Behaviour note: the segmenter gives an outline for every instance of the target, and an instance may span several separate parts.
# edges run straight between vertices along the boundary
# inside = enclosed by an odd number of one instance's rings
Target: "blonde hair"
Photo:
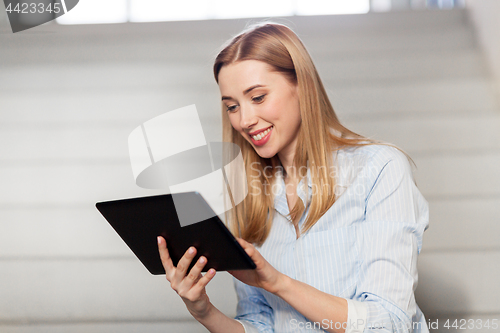
[[[217,55],[213,68],[216,82],[221,68],[226,65],[245,60],[256,60],[264,62],[271,66],[272,70],[283,74],[291,83],[298,84],[300,114],[302,120],[298,135],[296,150],[294,157],[294,165],[301,179],[306,176],[307,164],[319,172],[311,172],[311,180],[314,188],[319,189],[310,202],[309,213],[301,231],[303,233],[310,229],[319,219],[336,201],[335,190],[335,179],[328,171],[332,167],[330,158],[335,150],[348,146],[360,146],[379,142],[362,136],[344,127],[339,121],[330,102],[321,80],[310,56],[300,39],[291,29],[284,25],[271,22],[262,22],[251,26],[230,40]],[[231,126],[224,104],[222,103],[223,142],[232,142],[240,147],[244,162],[247,179],[253,179],[252,184],[248,187],[249,193],[244,200],[233,209],[226,212],[226,218],[232,232],[250,242],[260,245],[264,242],[270,231],[274,214],[274,200],[271,188],[281,165],[277,155],[271,158],[261,158],[250,144]],[[302,200],[297,201],[290,213],[291,222],[297,225],[305,210]]]

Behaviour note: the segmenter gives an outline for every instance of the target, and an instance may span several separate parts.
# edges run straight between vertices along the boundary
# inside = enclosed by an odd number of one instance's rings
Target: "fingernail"
[[[158,244],[160,245],[162,241],[161,240],[160,236],[158,236],[157,239]]]
[[[201,264],[205,263],[205,258],[201,257],[199,260],[199,261]]]
[[[195,251],[193,247],[192,246],[189,250],[190,255],[191,254],[194,254]]]
[[[211,275],[214,275],[215,274],[215,270],[214,269],[210,269],[208,273]]]

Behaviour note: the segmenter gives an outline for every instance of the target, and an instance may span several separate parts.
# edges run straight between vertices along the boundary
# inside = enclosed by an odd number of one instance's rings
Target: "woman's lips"
[[[265,144],[269,139],[274,128],[274,126],[269,127],[271,128],[265,130],[269,132],[260,139],[261,140],[255,140],[251,135],[250,138],[253,144],[257,146],[261,146]]]

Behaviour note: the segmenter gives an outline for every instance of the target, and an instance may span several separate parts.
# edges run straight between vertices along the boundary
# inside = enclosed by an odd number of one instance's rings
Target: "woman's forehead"
[[[221,76],[239,76],[238,74],[244,73],[249,74],[257,74],[272,73],[272,67],[268,64],[264,62],[256,60],[243,60],[224,65],[221,69],[219,73],[219,81],[221,78]]]
[[[219,73],[219,86],[222,91],[233,91],[236,93],[242,93],[251,86],[258,85],[267,86],[273,84],[278,78],[279,73],[273,71],[271,66],[263,62],[254,60],[246,60],[223,66]]]

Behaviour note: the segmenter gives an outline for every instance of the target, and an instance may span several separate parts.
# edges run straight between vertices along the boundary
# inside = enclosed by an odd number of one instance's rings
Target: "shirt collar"
[[[290,213],[289,210],[286,195],[284,178],[282,172],[278,171],[276,174],[276,178],[275,183],[276,189],[273,193],[275,194],[274,202],[275,210],[285,217],[291,222],[291,218],[287,215]],[[297,186],[297,194],[302,201],[306,208],[310,202],[312,194],[312,182],[310,172],[310,168],[307,168],[307,174],[306,178],[307,182],[307,196],[303,187],[304,179],[301,180]]]

